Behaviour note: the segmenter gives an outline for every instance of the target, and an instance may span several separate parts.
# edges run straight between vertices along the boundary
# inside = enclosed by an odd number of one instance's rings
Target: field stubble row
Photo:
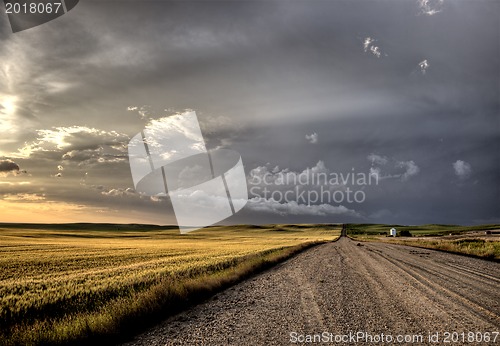
[[[299,228],[283,225],[275,225],[267,227],[216,227],[187,235],[179,235],[175,230],[141,232],[93,230],[57,231],[34,229],[0,229],[0,331],[6,344],[30,343],[35,344],[65,342],[82,339],[94,335],[113,333],[123,327],[123,321],[157,311],[171,299],[190,293],[181,291],[196,291],[196,286],[209,285],[211,290],[238,279],[238,272],[248,273],[253,265],[257,266],[300,244],[329,241],[335,239],[341,231],[338,227],[303,226]]]

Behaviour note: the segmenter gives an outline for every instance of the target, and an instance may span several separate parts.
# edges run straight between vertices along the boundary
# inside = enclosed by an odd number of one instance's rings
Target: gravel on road
[[[342,237],[337,241],[310,249],[271,269],[216,295],[208,301],[170,318],[125,345],[286,345],[299,343],[317,334],[326,341],[341,345],[392,344],[388,342],[375,342],[377,337],[393,338],[393,344],[430,344],[429,333],[442,344],[449,333],[450,345],[500,345],[500,335],[493,344],[494,332],[500,332],[500,263],[424,249],[381,243],[361,243]],[[406,341],[398,343],[395,338],[406,337]],[[353,343],[352,335],[362,336]],[[484,342],[489,332],[490,342]]]

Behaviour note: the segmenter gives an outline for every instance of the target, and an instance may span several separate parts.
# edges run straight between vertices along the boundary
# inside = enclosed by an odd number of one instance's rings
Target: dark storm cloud
[[[321,117],[330,109],[336,117],[367,115],[374,112],[400,112],[406,107],[433,107],[437,101],[463,110],[464,98],[448,88],[468,80],[458,80],[461,75],[478,76],[471,70],[495,68],[495,61],[489,61],[495,48],[494,37],[484,37],[488,44],[470,46],[475,56],[464,64],[457,61],[471,54],[462,42],[477,42],[471,39],[476,33],[442,14],[430,18],[417,16],[418,6],[412,2],[396,5],[390,2],[379,4],[363,3],[365,9],[339,2],[310,4],[251,3],[237,4],[217,3],[196,4],[156,3],[133,3],[120,3],[118,9],[114,3],[97,4],[91,3],[80,9],[81,15],[70,22],[63,17],[59,21],[63,33],[68,25],[81,29],[73,41],[61,33],[46,44],[43,38],[38,45],[48,47],[40,50],[56,55],[64,63],[59,66],[75,83],[62,99],[52,100],[62,110],[72,113],[81,106],[101,107],[109,119],[124,118],[124,98],[135,99],[161,107],[198,108],[217,114],[221,111],[244,119],[250,116],[264,126],[269,121],[281,121],[285,118],[296,120]],[[380,59],[363,54],[363,39],[369,35],[375,36],[390,56]],[[411,75],[424,57],[431,62],[434,74],[426,79]],[[112,8],[124,21],[111,21],[108,14]],[[466,98],[482,97],[483,93],[474,87]],[[436,55],[443,43],[451,47],[446,51]],[[442,71],[458,65],[459,69],[448,71],[444,80]],[[51,71],[52,65],[38,67],[40,71]],[[86,120],[93,123],[97,114],[90,114]],[[406,21],[402,23],[398,16],[405,12]],[[450,37],[461,37],[460,41],[449,41]],[[47,56],[40,56],[38,61],[48,61]],[[65,103],[71,103],[71,109],[65,109]],[[428,83],[434,77],[438,83]],[[87,25],[90,17],[93,25]],[[394,29],[403,26],[404,30]]]
[[[347,213],[327,207],[313,207],[309,216],[303,214],[304,206],[282,205],[260,200],[234,218],[247,221],[260,215],[264,221],[304,221],[333,221],[356,220],[410,223],[433,222],[467,223],[500,217],[495,207],[498,201],[499,91],[500,59],[499,4],[487,1],[461,2],[444,1],[426,2],[414,1],[200,2],[83,2],[67,15],[45,25],[12,36],[3,20],[0,26],[0,76],[0,95],[15,96],[16,118],[6,120],[12,127],[11,141],[0,146],[0,154],[7,156],[31,145],[31,156],[20,160],[44,184],[53,187],[52,198],[103,205],[117,202],[120,207],[159,211],[158,206],[125,191],[132,186],[125,148],[128,139],[140,131],[149,120],[189,108],[196,109],[208,148],[230,147],[240,152],[247,171],[268,164],[300,172],[322,160],[332,171],[347,172],[354,168],[368,172],[374,162],[366,158],[372,154],[387,158],[386,166],[377,166],[385,176],[396,176],[366,189],[367,199],[362,205],[346,205]],[[59,148],[51,140],[39,141],[40,129],[59,136],[64,133],[53,129],[74,127],[96,130],[95,134],[84,130],[66,135],[68,145]],[[66,167],[62,179],[53,179],[61,162]],[[86,188],[87,184],[107,186],[105,192]],[[306,138],[313,133],[318,140],[312,146]],[[276,213],[258,213],[263,206]],[[146,116],[136,113],[143,107],[148,110]],[[85,185],[76,184],[87,174]],[[372,38],[366,50],[363,43]],[[113,130],[121,136],[109,135]]]
[[[19,172],[20,168],[18,164],[13,161],[9,159],[3,159],[5,160],[0,160],[0,174],[2,173],[6,173]]]

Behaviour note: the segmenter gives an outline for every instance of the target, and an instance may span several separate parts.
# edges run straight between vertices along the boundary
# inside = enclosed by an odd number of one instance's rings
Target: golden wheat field
[[[340,228],[335,226],[303,225],[298,226],[274,225],[266,226],[214,227],[184,235],[173,229],[157,230],[108,230],[104,228],[68,230],[0,228],[0,339],[2,344],[61,344],[103,338],[134,324],[138,319],[147,320],[155,316],[179,310],[187,302],[226,286],[251,273],[254,269],[286,257],[308,244],[334,240],[340,233]]]

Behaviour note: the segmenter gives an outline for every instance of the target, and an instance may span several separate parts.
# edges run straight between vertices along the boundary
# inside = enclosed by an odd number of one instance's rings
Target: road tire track
[[[500,264],[483,260],[430,250],[421,251],[411,247],[380,243],[361,243],[342,237],[339,241],[312,248],[271,269],[216,295],[208,301],[170,318],[125,345],[290,345],[290,333],[309,334],[328,332],[339,334],[362,331],[374,334],[384,333],[394,335],[420,334],[426,337],[429,332],[487,332],[500,331]],[[355,345],[371,344],[359,342]],[[348,346],[355,343],[341,343]],[[496,343],[500,346],[500,336]]]

